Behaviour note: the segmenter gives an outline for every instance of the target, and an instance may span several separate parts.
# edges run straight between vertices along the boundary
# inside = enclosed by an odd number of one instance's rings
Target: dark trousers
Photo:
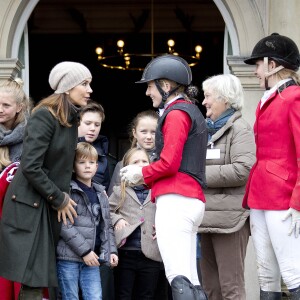
[[[158,282],[157,284],[155,296],[155,300],[170,300],[173,298],[169,298],[169,283],[166,277],[163,263],[161,263]]]
[[[226,234],[210,233],[201,233],[201,246],[202,250],[201,267],[203,286],[209,300],[215,300],[225,299],[232,300],[246,300],[244,273],[244,263],[250,231],[248,219],[243,227],[239,231]]]
[[[146,300],[154,299],[155,294],[158,280],[161,268],[161,264],[144,256],[142,252],[138,250],[122,250],[120,248],[118,252],[119,256],[119,263],[117,268],[116,277],[116,288],[117,292],[116,299],[121,300],[130,300],[135,299],[142,300]]]
[[[102,290],[102,300],[115,300],[115,296],[114,277],[114,270],[111,268],[105,265],[101,265],[103,266],[100,266],[100,271]]]

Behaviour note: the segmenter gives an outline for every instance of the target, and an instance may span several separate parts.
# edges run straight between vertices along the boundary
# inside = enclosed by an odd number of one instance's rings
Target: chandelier
[[[167,41],[168,52],[164,53],[154,53],[154,32],[153,9],[153,0],[151,0],[151,53],[128,53],[124,50],[125,48],[125,42],[122,40],[118,40],[116,44],[117,46],[117,53],[119,54],[114,55],[104,56],[104,49],[101,47],[97,47],[95,50],[98,60],[99,64],[103,67],[113,69],[126,70],[143,71],[149,60],[160,55],[167,54],[178,55],[186,60],[191,67],[192,67],[198,64],[200,60],[200,53],[202,52],[202,48],[199,44],[195,46],[195,55],[187,55],[179,53],[175,51],[175,42],[172,38]]]

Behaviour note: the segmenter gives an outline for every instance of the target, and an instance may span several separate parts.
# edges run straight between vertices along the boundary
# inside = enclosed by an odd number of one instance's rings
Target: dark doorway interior
[[[56,63],[66,60],[80,62],[88,66],[93,75],[92,87],[93,91],[92,98],[102,104],[106,113],[106,119],[102,126],[101,133],[109,137],[111,153],[120,159],[123,151],[120,145],[127,140],[128,124],[137,113],[143,110],[152,108],[152,100],[145,96],[146,84],[134,84],[142,75],[142,71],[132,71],[112,70],[101,67],[98,63],[95,48],[101,42],[111,53],[116,52],[114,45],[119,38],[124,39],[128,45],[127,52],[149,53],[150,36],[148,32],[101,33],[84,31],[68,33],[66,29],[55,33],[45,30],[37,30],[36,23],[29,22],[29,53],[30,95],[35,103],[52,92],[48,83],[49,72]],[[167,53],[166,41],[172,37],[176,42],[176,52],[190,54],[193,43],[198,42],[203,48],[200,63],[192,68],[193,74],[193,83],[199,87],[199,106],[202,110],[201,104],[203,97],[201,89],[201,82],[209,76],[223,72],[223,50],[224,30],[197,31],[169,32],[167,28],[164,32],[155,33],[156,53]],[[51,21],[55,23],[55,18]],[[206,20],[211,22],[215,20]]]

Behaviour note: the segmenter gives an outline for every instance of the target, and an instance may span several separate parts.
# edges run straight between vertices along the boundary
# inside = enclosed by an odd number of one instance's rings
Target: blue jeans
[[[102,293],[100,273],[99,267],[88,267],[85,263],[63,260],[57,260],[57,274],[58,278],[59,286],[63,300],[79,300],[79,286],[82,292],[82,299],[87,300],[102,300]]]

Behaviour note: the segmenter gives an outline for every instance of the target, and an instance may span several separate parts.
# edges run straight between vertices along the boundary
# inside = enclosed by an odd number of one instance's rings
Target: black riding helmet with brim
[[[153,59],[149,62],[144,70],[141,80],[140,80],[135,83],[146,83],[150,81],[154,81],[156,86],[162,97],[162,101],[160,107],[163,108],[164,104],[168,97],[174,93],[181,85],[186,86],[190,85],[192,80],[192,74],[191,69],[188,63],[182,58],[178,56],[166,54],[166,55],[159,56]],[[159,79],[167,79],[175,82],[179,85],[172,90],[168,92],[163,91],[159,83]]]

